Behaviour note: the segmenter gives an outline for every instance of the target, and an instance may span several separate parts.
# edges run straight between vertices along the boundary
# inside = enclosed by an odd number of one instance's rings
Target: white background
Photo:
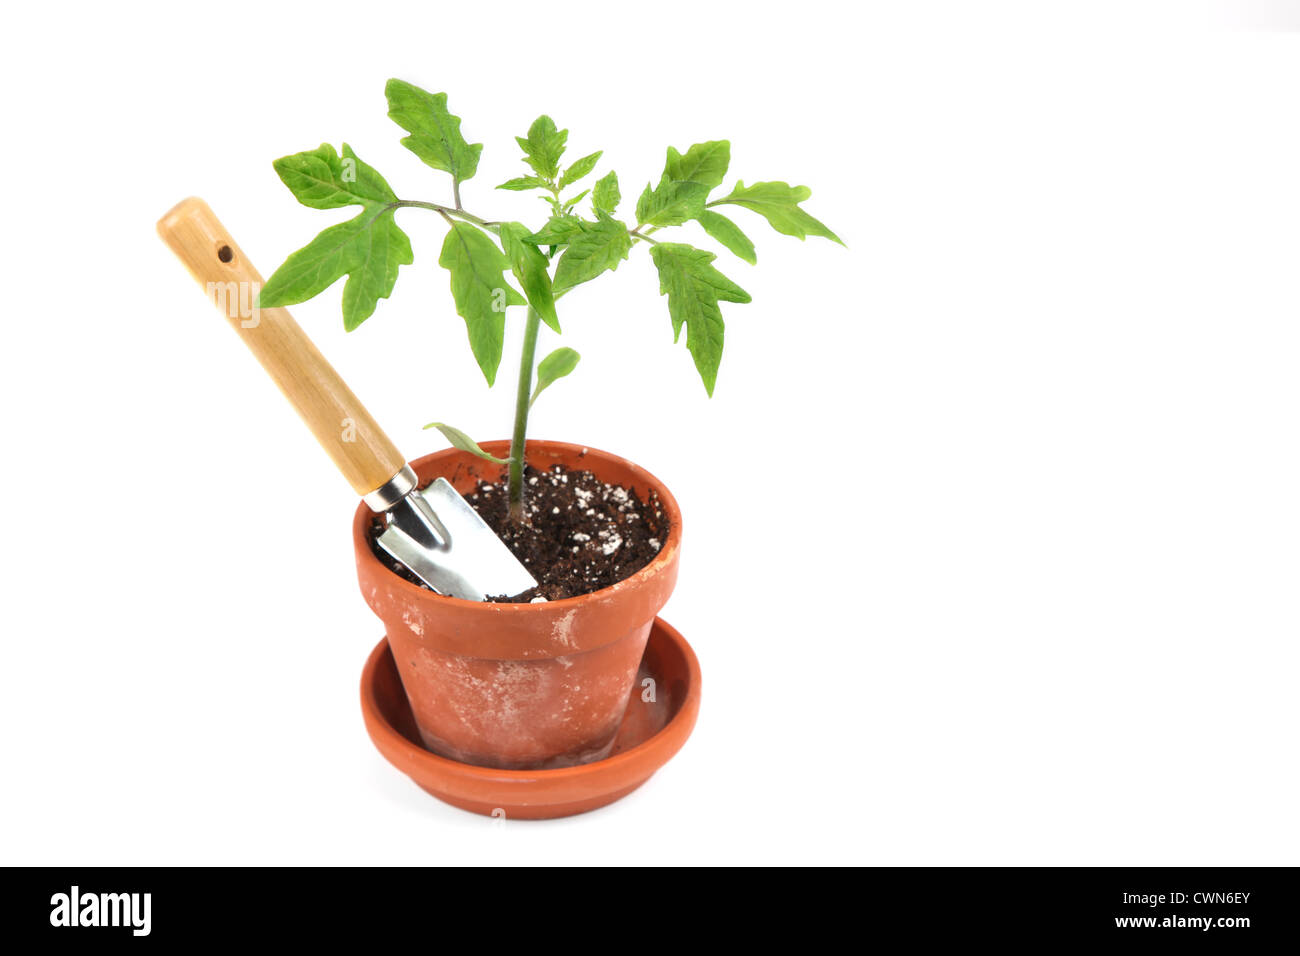
[[[831,862],[917,864],[1296,864],[1297,814],[1300,300],[1300,37],[1231,28],[1285,26],[1286,4],[1231,23],[1210,4],[696,4],[669,17],[638,5],[382,4],[226,4],[11,9],[3,39],[5,311],[0,361],[5,453],[0,672],[0,862],[50,864]],[[594,815],[502,827],[435,802],[382,760],[365,736],[356,695],[361,665],[382,631],[356,591],[348,530],[355,499],[258,367],[154,233],[154,220],[184,195],[204,195],[263,272],[346,212],[301,208],[271,171],[273,157],[345,139],[405,197],[446,200],[446,181],[401,148],[382,95],[389,75],[446,92],[484,160],[463,193],[468,209],[539,221],[540,202],[490,187],[523,171],[513,139],[542,111],[570,129],[571,158],[602,148],[628,203],[661,168],[665,146],[730,137],[734,178],[809,184],[809,204],[849,245],[781,237],[742,210],[734,216],[759,245],[756,269],[722,253],[718,265],[754,295],[752,305],[726,305],[727,351],[711,402],[671,327],[645,252],[563,302],[564,339],[585,361],[539,403],[532,434],[600,446],[641,462],[674,489],[687,521],[681,582],[664,614],[696,647],[706,679],[701,720],[686,748],[637,794]],[[436,259],[442,227],[434,215],[403,212],[418,258],[359,332],[343,334],[337,286],[293,312],[411,458],[441,447],[423,423],[442,418],[485,440],[509,431],[509,375],[488,391],[471,359]]]

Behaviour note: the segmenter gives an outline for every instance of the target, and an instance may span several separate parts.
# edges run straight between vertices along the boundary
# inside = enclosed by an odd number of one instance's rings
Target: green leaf
[[[734,254],[751,264],[756,264],[756,255],[753,243],[734,222],[722,215],[711,210],[704,210],[697,216],[697,220],[708,235],[718,241]]]
[[[591,191],[588,189],[568,199],[562,201],[562,205],[566,213],[579,203]]]
[[[710,187],[700,182],[670,180],[666,173],[654,190],[648,185],[639,199],[636,208],[637,223],[658,226],[679,225],[697,216],[703,210]]]
[[[549,184],[544,180],[535,176],[513,178],[495,188],[516,191],[521,191],[536,188],[546,188]]]
[[[349,276],[343,291],[342,306],[345,330],[352,331],[373,314],[379,299],[389,297],[395,284],[399,266],[412,264],[414,258],[408,236],[395,224],[391,210],[374,214],[368,211],[344,223],[327,228],[306,246],[290,255],[263,286],[258,299],[259,308],[268,308],[293,305],[306,301],[323,291],[344,275]]]
[[[492,455],[484,450],[472,439],[462,431],[453,427],[437,422],[426,424],[423,429],[435,428],[440,431],[453,447],[493,462],[501,464],[509,464],[510,459],[503,459]]]
[[[583,178],[593,170],[604,151],[598,151],[589,155],[577,160],[566,169],[558,184],[558,189],[562,190],[571,184]]]
[[[718,304],[722,301],[745,303],[751,301],[749,294],[710,265],[717,257],[712,253],[683,244],[661,242],[651,247],[651,255],[660,276],[660,295],[666,294],[674,330],[674,341],[678,341],[683,323],[687,326],[687,346],[709,395],[713,393],[723,348],[724,324]]]
[[[540,246],[545,245],[565,245],[574,237],[584,232],[587,224],[576,216],[556,216],[551,218],[543,228],[527,237],[528,241]]]
[[[517,222],[508,222],[500,224],[499,233],[504,251],[530,305],[550,328],[559,334],[560,328],[554,304],[548,259],[529,239],[529,229]]]
[[[352,220],[326,228],[304,248],[292,253],[263,286],[257,305],[268,308],[297,304],[310,299],[346,275],[348,279],[343,291],[342,306],[345,329],[352,331],[374,313],[378,299],[390,296],[400,267],[415,261],[408,237],[395,223],[390,203],[397,198],[378,172],[360,160],[346,143],[341,158],[328,143],[317,149],[280,158],[273,164],[278,175],[301,202],[314,208],[326,209],[359,204],[364,210]]]
[[[636,210],[638,223],[662,227],[678,225],[703,214],[708,192],[721,183],[729,162],[730,150],[729,141],[721,140],[692,145],[684,156],[672,147],[668,148],[665,170],[658,185],[653,189],[648,185],[639,199]]]
[[[553,351],[540,362],[537,368],[537,383],[530,400],[530,408],[542,391],[557,380],[568,375],[574,371],[580,360],[580,355],[574,349],[562,347]]]
[[[570,289],[599,275],[604,271],[616,269],[619,261],[627,258],[632,246],[632,239],[623,223],[602,215],[597,223],[589,225],[579,233],[570,237],[568,244],[557,265],[553,285],[556,294]]]
[[[612,216],[615,212],[621,199],[616,172],[611,171],[595,183],[592,201],[593,207],[599,212],[604,212]]]
[[[429,166],[450,173],[458,183],[472,178],[476,172],[482,144],[468,144],[460,132],[461,119],[448,112],[446,93],[431,94],[413,85],[397,79],[389,79],[385,89],[389,108],[388,116],[411,134],[400,141]]]
[[[537,118],[530,128],[527,137],[515,137],[525,154],[525,160],[538,175],[552,182],[558,174],[560,159],[564,153],[568,130],[557,130],[553,121],[549,116],[543,115]]]
[[[506,306],[525,304],[524,298],[504,280],[503,272],[511,266],[506,256],[487,235],[469,223],[457,220],[453,222],[444,242],[438,262],[451,273],[451,289],[458,312],[466,322],[471,349],[489,385],[493,384],[501,358],[504,335],[504,315]]]
[[[830,239],[842,245],[842,241],[825,225],[800,208],[798,204],[811,196],[811,190],[805,186],[791,186],[784,182],[757,182],[747,188],[741,180],[737,182],[731,193],[709,205],[728,203],[740,205],[764,216],[777,232],[803,239],[807,236],[818,236]]]
[[[326,143],[314,150],[297,153],[274,160],[273,167],[280,178],[302,204],[316,209],[332,209],[354,204],[368,207],[394,202],[398,199],[384,179],[370,166],[359,160],[348,144],[343,143],[343,157],[338,156],[332,145]]]
[[[730,159],[730,141],[722,140],[694,144],[683,157],[672,146],[668,147],[665,175],[669,180],[698,182],[707,186],[710,190],[722,184]]]

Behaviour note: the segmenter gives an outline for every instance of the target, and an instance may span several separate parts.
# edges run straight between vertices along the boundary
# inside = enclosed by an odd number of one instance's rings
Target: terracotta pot
[[[601,480],[633,488],[644,501],[650,489],[657,493],[666,529],[662,550],[645,568],[611,587],[580,597],[538,604],[499,604],[467,601],[438,595],[397,576],[377,558],[371,547],[372,512],[362,504],[354,516],[353,533],[359,581],[364,598],[383,623],[423,744],[435,753],[465,763],[505,769],[535,769],[571,766],[605,758],[612,748],[655,617],[666,602],[676,582],[682,525],[677,504],[665,487],[649,473],[618,456],[572,444],[538,441],[527,443],[526,458],[532,466],[545,471],[555,464],[592,471]],[[411,463],[423,485],[441,475],[464,494],[480,479],[497,481],[501,466],[449,448]],[[508,441],[486,442],[481,447],[500,458],[509,454]]]
[[[544,819],[584,812],[612,803],[640,787],[682,747],[695,725],[701,701],[702,683],[698,660],[685,638],[660,618],[652,628],[638,676],[610,757],[584,765],[542,770],[509,770],[479,767],[443,758],[423,747],[387,641],[380,641],[367,661],[361,680],[361,704],[367,730],[382,755],[425,791],[456,807],[496,818],[519,819]],[[654,693],[637,690],[651,681]]]

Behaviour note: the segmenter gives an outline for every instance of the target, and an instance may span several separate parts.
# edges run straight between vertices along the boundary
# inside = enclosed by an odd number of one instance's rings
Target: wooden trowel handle
[[[285,308],[256,309],[256,299],[264,280],[204,201],[198,198],[187,198],[164,215],[157,224],[158,233],[198,281],[297,411],[355,491],[363,496],[381,487],[403,468],[406,460]]]

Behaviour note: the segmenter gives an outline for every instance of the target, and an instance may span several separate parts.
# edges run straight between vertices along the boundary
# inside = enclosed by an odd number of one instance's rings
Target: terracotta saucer
[[[368,734],[384,757],[428,793],[459,808],[486,815],[504,816],[509,819],[542,819],[573,815],[608,805],[637,789],[679,750],[694,728],[700,703],[701,675],[696,655],[681,634],[657,617],[647,643],[638,678],[610,757],[580,766],[535,771],[494,769],[465,764],[431,753],[420,744],[414,721],[386,638],[369,655],[362,675],[361,703]],[[646,678],[653,679],[654,702],[642,700],[647,694]]]

